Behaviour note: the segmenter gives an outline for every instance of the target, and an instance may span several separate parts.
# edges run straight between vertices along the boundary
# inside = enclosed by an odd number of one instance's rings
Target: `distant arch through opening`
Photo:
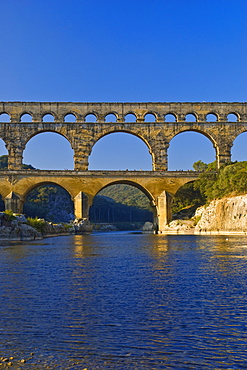
[[[204,135],[200,133],[193,131],[185,131],[178,134],[171,140],[169,149],[168,150],[168,169],[172,171],[177,170],[191,170],[194,168],[192,166],[194,162],[200,160],[206,163],[210,163],[214,161],[216,155],[215,150],[211,141]]]
[[[26,148],[23,153],[23,163],[30,164],[34,167],[38,169],[53,170],[63,170],[67,169],[70,170],[74,169],[74,162],[73,158],[74,152],[69,142],[65,137],[58,133],[52,132],[39,132],[29,140],[26,145]]]
[[[152,159],[147,146],[142,140],[133,134],[122,132],[118,132],[116,133],[109,133],[97,141],[92,150],[89,160],[89,169],[92,170],[152,170]]]

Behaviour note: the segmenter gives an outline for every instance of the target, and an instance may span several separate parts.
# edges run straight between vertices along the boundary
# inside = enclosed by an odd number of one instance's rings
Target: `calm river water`
[[[50,238],[40,241],[0,245],[0,357],[14,356],[13,369],[112,369],[247,369],[247,236],[172,236],[111,233]],[[19,363],[21,359],[28,360],[23,364]]]

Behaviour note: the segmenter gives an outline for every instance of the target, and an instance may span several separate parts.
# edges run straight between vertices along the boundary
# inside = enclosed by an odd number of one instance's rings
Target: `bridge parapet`
[[[179,103],[175,102],[167,103],[158,102],[142,103],[83,103],[61,102],[0,102],[0,113],[7,113],[11,118],[11,123],[21,123],[21,117],[25,114],[31,114],[33,121],[42,122],[43,117],[47,114],[51,114],[54,118],[54,122],[64,122],[64,117],[69,114],[74,115],[77,122],[84,122],[87,115],[94,114],[97,121],[104,122],[107,115],[111,114],[115,115],[118,122],[125,122],[125,116],[131,113],[135,115],[138,122],[145,122],[145,116],[148,114],[154,114],[155,121],[164,122],[166,114],[174,114],[176,121],[182,121],[186,120],[186,115],[193,114],[197,121],[207,121],[206,116],[209,114],[215,114],[218,121],[222,122],[227,121],[228,114],[235,114],[238,121],[246,121],[247,109],[247,103],[241,103],[237,102],[233,103],[223,102],[189,102]]]

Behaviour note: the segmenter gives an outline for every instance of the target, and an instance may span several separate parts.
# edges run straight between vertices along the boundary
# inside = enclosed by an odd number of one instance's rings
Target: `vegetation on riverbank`
[[[229,196],[241,195],[247,193],[247,161],[228,163],[224,165],[218,170],[217,169],[216,161],[208,164],[199,161],[194,163],[193,167],[197,170],[199,165],[201,170],[205,170],[200,174],[198,179],[192,183],[189,183],[180,188],[177,193],[173,203],[173,213],[177,212],[183,208],[188,208],[193,206],[197,206],[207,204],[212,200],[219,199]]]

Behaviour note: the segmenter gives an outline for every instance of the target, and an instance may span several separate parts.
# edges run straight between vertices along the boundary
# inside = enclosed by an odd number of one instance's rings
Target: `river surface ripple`
[[[99,234],[49,238],[42,241],[2,244],[0,250],[0,357],[14,356],[12,368],[19,369],[110,369],[247,369],[247,318],[246,314],[247,300],[247,236],[201,236],[175,235],[171,236],[118,233]],[[27,359],[26,363],[19,363],[20,359]]]

